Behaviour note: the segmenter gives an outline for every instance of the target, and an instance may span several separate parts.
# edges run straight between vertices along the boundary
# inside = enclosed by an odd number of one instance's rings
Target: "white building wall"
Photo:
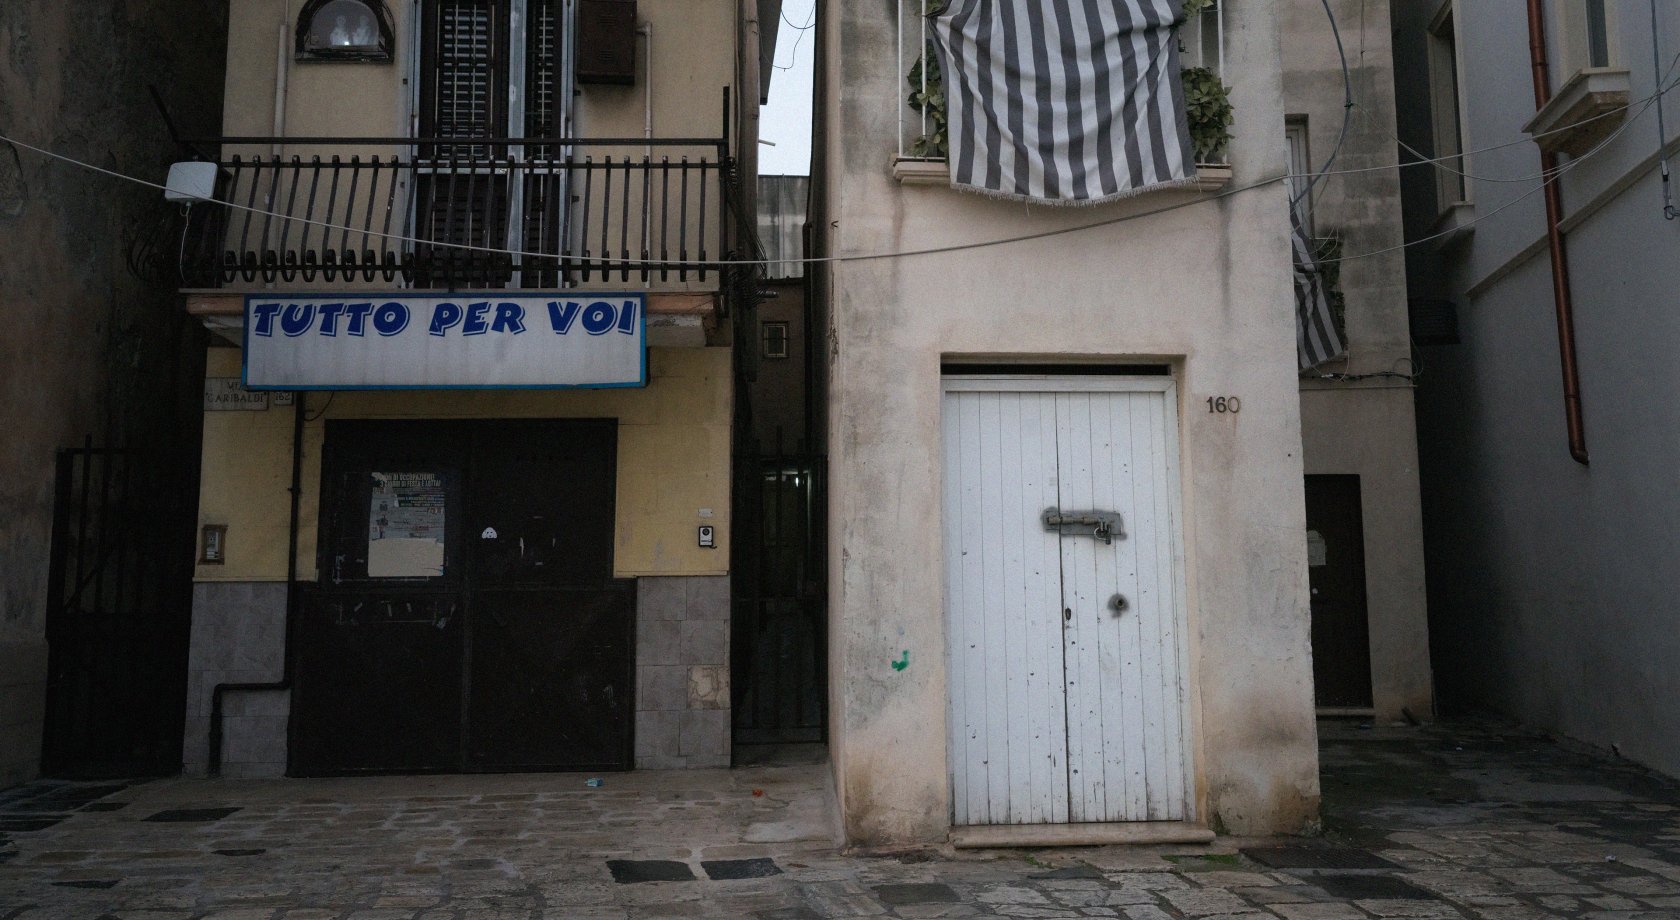
[[[1669,703],[1680,693],[1680,633],[1672,624],[1680,587],[1680,491],[1675,488],[1680,429],[1667,407],[1679,399],[1680,318],[1672,293],[1680,282],[1680,223],[1663,219],[1655,162],[1658,141],[1655,111],[1643,104],[1657,86],[1648,5],[1623,2],[1615,29],[1616,65],[1630,69],[1629,129],[1562,178],[1565,236],[1571,273],[1589,467],[1568,455],[1543,203],[1534,181],[1470,183],[1478,224],[1464,245],[1443,251],[1420,246],[1409,265],[1415,285],[1431,285],[1458,304],[1462,344],[1424,349],[1426,369],[1418,395],[1436,663],[1444,704],[1456,709],[1489,708],[1599,746],[1668,773],[1680,775],[1680,716]],[[1464,3],[1458,28],[1464,64],[1466,148],[1474,150],[1512,144],[1473,155],[1468,171],[1483,177],[1528,177],[1539,171],[1538,150],[1520,131],[1534,111],[1524,24],[1485,4]],[[1410,48],[1438,4],[1396,5],[1395,34]],[[1664,68],[1680,49],[1680,9],[1658,3]],[[1428,203],[1408,191],[1409,234],[1424,235]],[[1550,21],[1553,60],[1565,35]],[[1556,64],[1554,86],[1571,76],[1567,65]],[[1403,98],[1420,107],[1428,102],[1414,92]]]

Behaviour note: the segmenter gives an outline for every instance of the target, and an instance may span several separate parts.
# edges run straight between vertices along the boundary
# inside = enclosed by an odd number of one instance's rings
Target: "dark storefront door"
[[[610,421],[493,421],[459,422],[329,422],[323,463],[320,584],[308,592],[300,612],[292,745],[294,773],[310,775],[368,772],[627,769],[631,766],[634,610],[634,582],[614,580],[611,573],[616,426]]]
[[[1306,477],[1306,515],[1311,601],[1312,643],[1316,704],[1328,708],[1366,708],[1372,705],[1369,636],[1360,481],[1358,475],[1310,475]]]

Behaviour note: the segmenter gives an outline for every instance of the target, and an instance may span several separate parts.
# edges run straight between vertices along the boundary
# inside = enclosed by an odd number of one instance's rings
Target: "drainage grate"
[[[1263,865],[1278,869],[1387,869],[1396,870],[1402,868],[1362,849],[1300,846],[1251,847],[1240,850],[1243,855]]]
[[[687,863],[664,860],[608,860],[607,865],[615,882],[622,884],[665,881],[691,881],[696,879]]]
[[[204,823],[218,821],[241,810],[237,807],[220,807],[216,808],[174,809],[156,813],[142,820],[147,822],[166,823]]]
[[[121,879],[88,879],[86,880],[76,880],[53,882],[52,884],[56,887],[83,889],[97,889],[101,890],[113,888],[120,883]]]
[[[1307,881],[1339,899],[1352,900],[1437,900],[1437,896],[1431,892],[1402,879],[1379,875],[1334,875],[1322,874],[1308,877]]]
[[[264,848],[237,848],[235,849],[219,849],[212,851],[217,855],[229,857],[244,857],[260,855],[268,851]]]
[[[782,874],[782,870],[770,858],[750,858],[746,859],[702,861],[701,866],[711,880],[732,880],[764,878]]]
[[[956,903],[958,898],[954,890],[947,885],[938,883],[906,883],[878,885],[873,888],[880,899],[889,906],[893,907],[928,904]]]

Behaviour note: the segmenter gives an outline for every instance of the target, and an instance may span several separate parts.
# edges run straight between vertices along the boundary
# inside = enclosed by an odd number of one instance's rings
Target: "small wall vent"
[[[578,16],[576,79],[581,84],[633,85],[636,81],[637,11],[636,0],[579,0]]]

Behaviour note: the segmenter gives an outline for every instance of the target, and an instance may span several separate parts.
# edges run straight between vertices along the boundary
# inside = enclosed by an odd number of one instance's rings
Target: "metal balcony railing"
[[[710,139],[310,138],[224,138],[206,143],[221,145],[215,202],[195,204],[181,248],[181,277],[188,288],[285,283],[397,283],[418,288],[561,288],[584,284],[689,285],[716,282],[719,266],[743,240],[733,224],[739,213],[739,189],[726,141]]]

